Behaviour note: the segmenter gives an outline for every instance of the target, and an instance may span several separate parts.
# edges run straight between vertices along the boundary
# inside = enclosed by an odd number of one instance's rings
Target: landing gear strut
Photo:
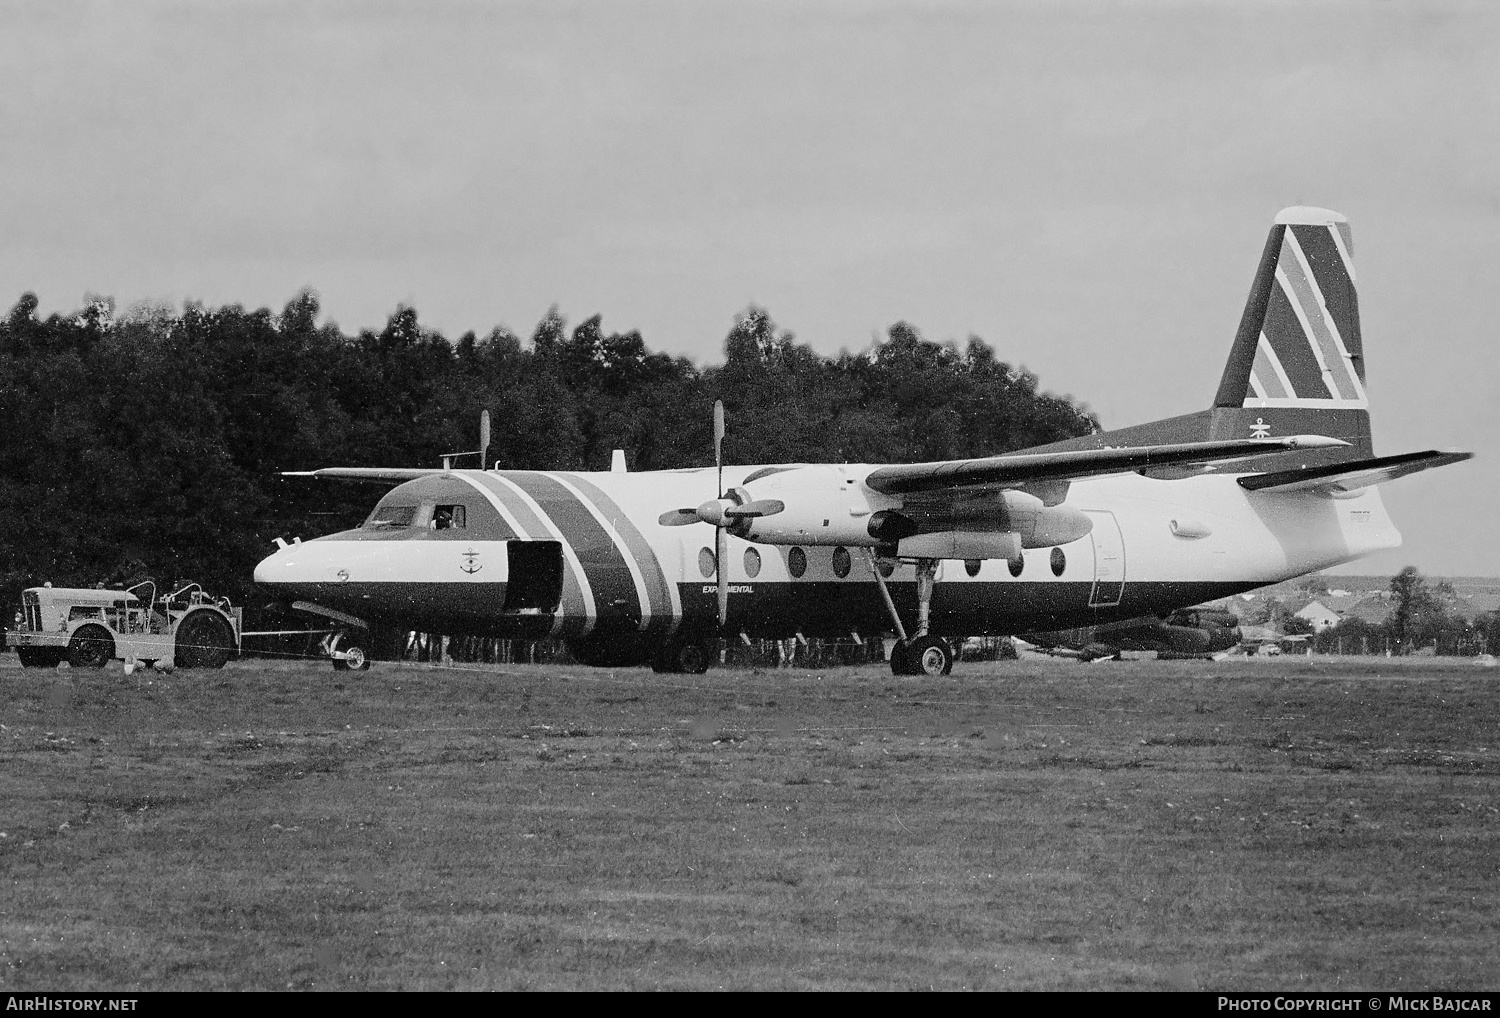
[[[890,654],[890,663],[893,674],[942,676],[951,673],[954,657],[951,647],[943,640],[929,634],[931,601],[936,579],[938,560],[922,558],[915,560],[918,604],[916,632],[909,638],[891,597],[873,551],[870,553],[871,567],[899,639]]]

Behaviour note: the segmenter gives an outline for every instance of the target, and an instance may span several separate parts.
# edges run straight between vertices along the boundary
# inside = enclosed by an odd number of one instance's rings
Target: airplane
[[[1086,660],[1118,659],[1124,651],[1154,652],[1164,657],[1209,657],[1232,650],[1241,644],[1243,635],[1238,618],[1231,613],[1204,608],[1191,608],[1174,611],[1164,617],[1155,615],[1098,625],[1046,632],[1021,634],[1019,638],[1043,653]]]
[[[618,450],[609,472],[453,468],[328,467],[289,475],[394,483],[357,529],[281,546],[254,569],[257,584],[339,626],[326,647],[337,668],[368,667],[371,626],[519,639],[562,638],[580,663],[604,666],[652,665],[657,671],[702,673],[723,637],[779,638],[885,632],[897,637],[889,662],[895,675],[946,675],[954,665],[951,638],[1103,626],[1172,612],[1399,546],[1401,537],[1381,502],[1380,483],[1472,456],[1429,449],[1377,457],[1372,446],[1350,231],[1346,217],[1325,209],[1293,206],[1275,216],[1215,397],[1205,410],[1000,455],[964,460],[899,464],[795,463],[737,466],[722,463],[723,408],[715,406],[715,467],[630,472]]]

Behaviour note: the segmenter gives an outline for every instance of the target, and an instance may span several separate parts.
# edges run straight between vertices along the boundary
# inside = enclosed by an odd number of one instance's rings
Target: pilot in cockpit
[[[453,523],[452,508],[445,506],[441,506],[435,510],[431,524],[431,528],[435,530],[443,530],[450,529]]]

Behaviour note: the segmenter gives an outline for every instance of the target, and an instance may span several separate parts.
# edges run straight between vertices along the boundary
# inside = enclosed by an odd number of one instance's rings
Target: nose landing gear
[[[367,637],[363,633],[351,632],[346,630],[331,634],[323,640],[323,649],[332,660],[333,668],[339,671],[353,670],[362,671],[369,669],[371,661],[366,646]]]

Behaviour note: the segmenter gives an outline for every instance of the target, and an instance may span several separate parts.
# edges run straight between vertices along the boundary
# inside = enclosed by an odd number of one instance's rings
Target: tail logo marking
[[[1262,320],[1244,405],[1257,408],[1284,406],[1366,408],[1367,399],[1355,360],[1349,339],[1358,335],[1352,268],[1347,259],[1347,245],[1336,226],[1299,223],[1286,227],[1274,262],[1273,286]]]

